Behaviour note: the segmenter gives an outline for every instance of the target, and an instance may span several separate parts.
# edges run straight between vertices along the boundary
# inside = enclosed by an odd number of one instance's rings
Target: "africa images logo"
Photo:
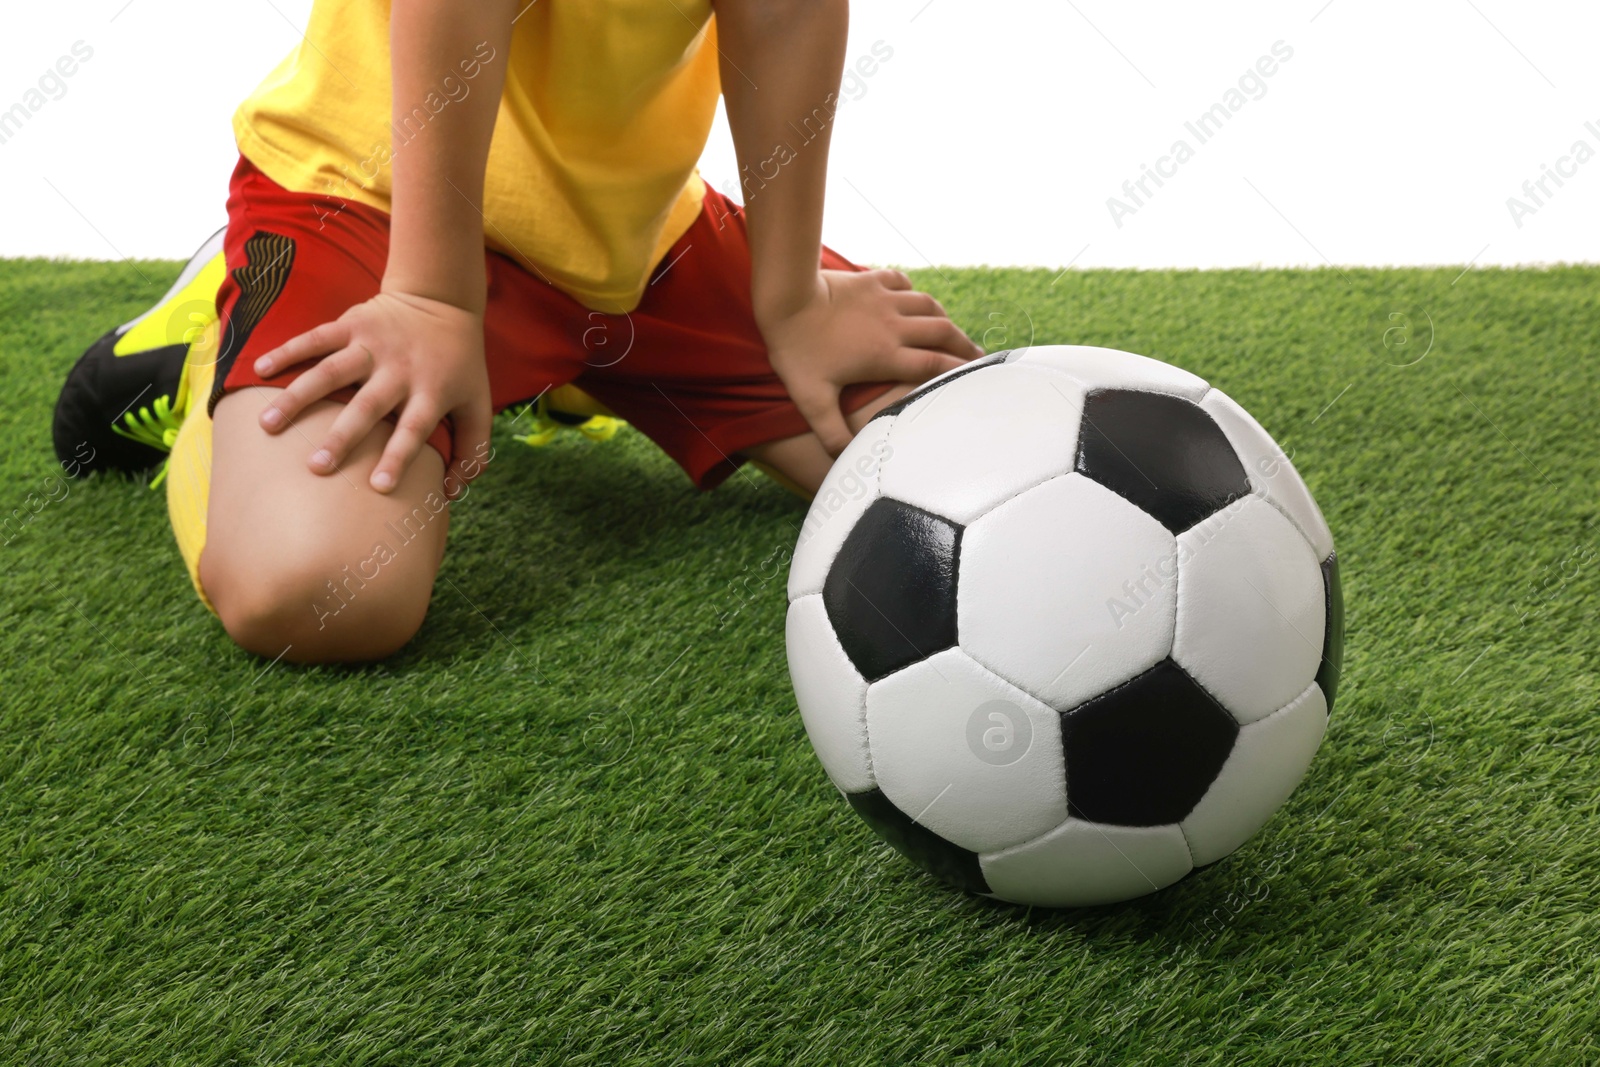
[[[58,101],[66,95],[69,87],[67,81],[79,71],[80,67],[94,56],[94,49],[84,41],[79,39],[70,46],[70,54],[61,56],[37,78],[35,86],[26,90],[20,101],[0,111],[0,144],[6,143],[16,137],[24,125],[51,101]]]
[[[1033,737],[1032,721],[1026,711],[1010,701],[995,698],[977,706],[969,716],[966,728],[966,737],[969,750],[981,761],[992,766],[1008,766],[1021,760],[1029,751]]]
[[[1142,163],[1140,177],[1123,181],[1122,192],[1126,200],[1112,195],[1105,203],[1117,229],[1124,227],[1124,217],[1138,213],[1164,184],[1179,173],[1179,167],[1195,157],[1197,145],[1203,145],[1218,135],[1227,123],[1251,101],[1262,99],[1268,92],[1268,80],[1293,58],[1295,50],[1282,39],[1271,44],[1270,55],[1263,55],[1224,92],[1219,100],[1190,121],[1184,122],[1184,130],[1195,139],[1195,146],[1182,136],[1173,142],[1168,153],[1157,158],[1153,167]]]
[[[1577,178],[1580,168],[1596,156],[1596,150],[1586,139],[1578,138],[1571,145],[1567,153],[1557,158],[1554,165],[1541,164],[1541,174],[1536,178],[1525,180],[1521,187],[1522,197],[1512,196],[1507,198],[1506,205],[1512,221],[1519,230],[1524,226],[1526,218],[1535,214],[1566,185],[1564,179]],[[1600,141],[1600,123],[1589,121],[1583,126],[1587,133]]]

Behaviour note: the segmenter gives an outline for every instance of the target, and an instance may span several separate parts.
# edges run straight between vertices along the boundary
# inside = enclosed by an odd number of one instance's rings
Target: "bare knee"
[[[312,555],[296,558],[280,557],[275,561],[241,560],[207,546],[200,559],[200,580],[228,635],[241,648],[268,659],[307,663],[372,661],[386,657],[401,649],[420,629],[431,595],[431,581],[420,587],[418,582],[371,568],[369,560],[339,563]]]
[[[305,465],[310,443],[326,437],[343,406],[329,402],[315,403],[295,420],[296,433],[269,436],[259,427],[258,414],[279,390],[252,388],[228,394],[215,408],[213,468],[208,501],[207,541],[199,563],[200,582],[232,640],[262,657],[300,662],[366,661],[388,656],[406,644],[422,626],[450,523],[441,493],[443,457],[429,448],[416,457],[390,495],[379,495],[367,485],[392,429],[382,422],[357,445],[336,475],[313,475]]]

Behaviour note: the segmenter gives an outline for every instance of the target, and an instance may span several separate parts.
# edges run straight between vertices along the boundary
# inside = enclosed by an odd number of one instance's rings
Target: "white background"
[[[1598,5],[1497,0],[1286,0],[1211,4],[1095,0],[857,0],[852,17],[851,62],[880,42],[894,53],[838,112],[825,239],[855,260],[871,263],[1145,267],[1320,264],[1513,264],[1595,260],[1600,226],[1600,158],[1581,168],[1517,227],[1506,202],[1583,139],[1600,152],[1600,70]],[[94,0],[13,8],[0,43],[0,110],[11,107],[80,39],[94,55],[0,152],[0,255],[183,257],[222,220],[225,184],[234,159],[229,120],[234,107],[299,39],[310,0]],[[1280,39],[1295,53],[1214,139],[1202,145],[1184,129]],[[1105,202],[1183,136],[1197,152],[1143,207],[1116,226]],[[731,193],[737,174],[724,123],[720,122],[701,166],[709,182]]]

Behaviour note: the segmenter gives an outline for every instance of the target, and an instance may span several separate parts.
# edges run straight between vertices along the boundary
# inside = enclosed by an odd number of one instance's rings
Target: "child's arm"
[[[912,291],[909,280],[898,271],[840,272],[819,270],[827,156],[846,44],[849,0],[715,0],[723,93],[745,188],[747,222],[752,252],[752,297],[758,324],[768,345],[770,360],[797,406],[830,453],[840,452],[852,436],[838,404],[841,387],[857,381],[923,381],[981,353],[931,296]]]
[[[502,91],[516,0],[478,0],[462,5],[443,0],[394,0],[391,15],[393,129],[417,128],[414,109],[427,118],[419,133],[392,144],[392,214],[388,259],[380,293],[337,319],[290,341],[257,360],[257,372],[266,376],[315,356],[329,356],[289,386],[262,414],[263,428],[278,433],[306,406],[343,386],[364,382],[310,462],[313,471],[330,474],[388,413],[398,412],[397,425],[370,480],[379,492],[390,492],[442,417],[453,419],[457,476],[467,481],[481,472],[489,451],[491,407],[482,343],[486,285],[481,201],[488,152]],[[434,116],[424,103],[448,77],[470,88]]]

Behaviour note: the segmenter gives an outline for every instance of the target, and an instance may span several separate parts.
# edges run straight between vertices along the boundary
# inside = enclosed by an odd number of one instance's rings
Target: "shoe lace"
[[[183,421],[184,412],[175,410],[170,396],[162,395],[152,403],[124,413],[121,424],[113,423],[111,429],[115,434],[169,454],[168,459],[163,461],[159,471],[148,487],[154,489],[161,485],[166,475],[171,450]]]

